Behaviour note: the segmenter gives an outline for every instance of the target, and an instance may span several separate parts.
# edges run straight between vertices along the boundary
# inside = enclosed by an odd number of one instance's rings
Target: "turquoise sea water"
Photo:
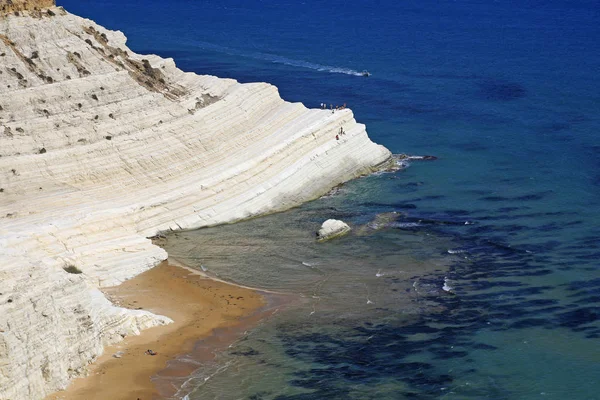
[[[276,84],[284,98],[317,108],[321,102],[350,105],[358,121],[366,123],[370,137],[395,153],[432,154],[440,158],[433,162],[413,162],[407,170],[364,178],[344,185],[336,194],[287,212],[232,225],[170,235],[166,248],[172,256],[225,279],[294,295],[299,301],[264,322],[199,370],[180,394],[199,399],[600,399],[600,140],[600,54],[598,50],[600,8],[595,1],[360,1],[344,2],[298,1],[58,1],[65,9],[127,34],[131,49],[173,58],[181,69],[236,79],[242,82],[265,81]],[[327,218],[340,218],[356,227],[353,235],[325,244],[314,243],[314,233]],[[378,214],[400,211],[401,218],[379,231],[368,225]],[[441,290],[444,282],[453,287],[455,296]],[[368,79],[357,75],[365,68],[373,74]]]

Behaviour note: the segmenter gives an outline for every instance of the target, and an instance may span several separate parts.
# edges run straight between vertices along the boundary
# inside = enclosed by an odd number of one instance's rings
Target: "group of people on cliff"
[[[330,104],[329,107],[333,114],[336,110],[342,110],[346,108],[346,103],[345,103],[341,106],[336,105],[334,109],[333,104]],[[325,103],[321,103],[320,106],[320,108],[326,110],[327,108],[327,104]]]

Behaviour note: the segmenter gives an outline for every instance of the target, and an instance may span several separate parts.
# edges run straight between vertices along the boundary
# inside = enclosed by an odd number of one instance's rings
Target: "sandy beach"
[[[161,371],[163,376],[185,376],[193,371],[177,362],[167,368],[167,362],[183,354],[194,353],[194,345],[198,340],[208,337],[218,327],[218,338],[212,338],[217,348],[219,342],[235,340],[236,335],[242,333],[246,327],[261,318],[261,309],[266,303],[262,295],[255,291],[213,280],[181,267],[164,262],[156,267],[116,287],[104,289],[107,296],[118,305],[129,308],[140,308],[171,317],[175,322],[169,325],[148,329],[138,336],[132,336],[117,344],[106,348],[104,354],[89,367],[89,376],[74,380],[67,390],[48,395],[47,400],[70,399],[157,399],[173,393],[173,388],[168,384],[160,390],[151,378]],[[145,353],[149,348],[158,354],[152,356]],[[123,352],[119,359],[112,356],[119,352]],[[204,357],[196,351],[196,358]]]

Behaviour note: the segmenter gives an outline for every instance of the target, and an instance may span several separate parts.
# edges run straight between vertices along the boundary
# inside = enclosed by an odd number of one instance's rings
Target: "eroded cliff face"
[[[40,16],[42,12],[48,14],[48,8],[55,6],[55,0],[0,0],[0,17],[5,16],[9,14],[13,14],[18,16],[20,12],[24,11],[28,11],[32,12],[31,15]],[[52,11],[49,12],[52,14]]]
[[[331,111],[308,109],[301,104],[282,101],[275,86],[264,83],[240,84],[234,80],[195,75],[177,69],[173,60],[135,54],[125,46],[125,36],[54,7],[42,12],[11,13],[0,19],[0,399],[35,399],[65,387],[72,377],[85,373],[85,366],[102,352],[103,346],[148,327],[169,322],[168,318],[113,306],[98,289],[119,283],[156,265],[168,255],[146,239],[162,231],[194,228],[230,222],[269,212],[286,209],[319,196],[341,182],[373,171],[390,158],[388,150],[370,141],[363,125],[356,123],[351,110]],[[347,132],[336,141],[340,126]]]

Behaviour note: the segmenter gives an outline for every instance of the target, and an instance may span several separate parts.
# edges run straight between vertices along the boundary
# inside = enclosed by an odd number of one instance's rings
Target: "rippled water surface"
[[[166,248],[173,257],[229,281],[290,294],[295,300],[204,366],[186,387],[194,399],[596,399],[600,390],[600,272],[600,163],[599,153],[600,54],[597,50],[599,9],[594,1],[395,1],[318,2],[314,1],[114,1],[96,2],[59,0],[68,10],[92,18],[108,27],[124,31],[133,50],[171,57],[185,70],[236,78],[242,82],[267,81],[277,85],[283,97],[316,108],[321,103],[350,105],[358,121],[366,123],[370,137],[396,153],[431,154],[440,158],[432,162],[415,162],[404,171],[365,178],[344,185],[336,194],[290,211],[238,224],[169,235]],[[327,243],[315,243],[314,233],[327,218],[340,218],[353,226],[353,234]],[[402,213],[397,220],[373,230],[372,220],[392,212]],[[366,68],[371,77],[356,76]],[[444,285],[452,287],[454,295],[441,289]]]

